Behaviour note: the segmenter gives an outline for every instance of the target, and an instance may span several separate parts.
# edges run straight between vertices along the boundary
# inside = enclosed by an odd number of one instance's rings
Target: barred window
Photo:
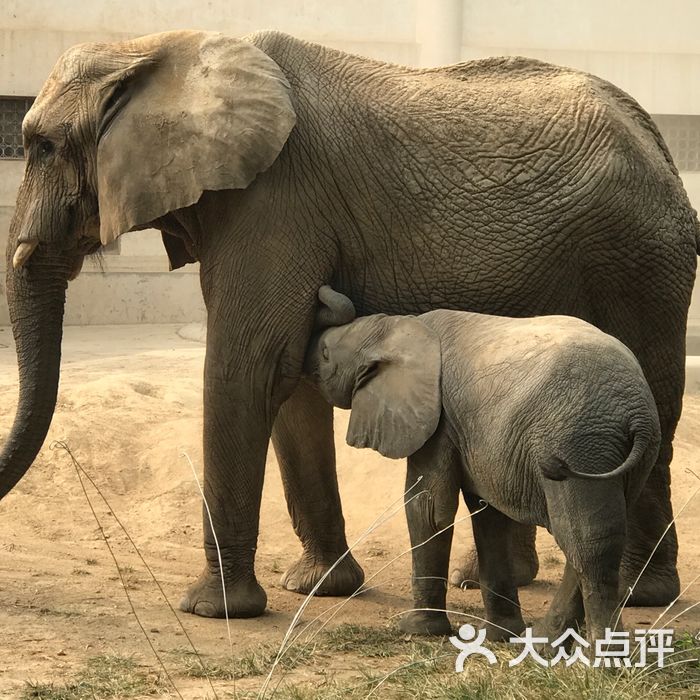
[[[677,168],[681,171],[700,171],[700,115],[653,115],[654,120],[662,134],[670,150]]]
[[[24,155],[21,127],[24,117],[34,101],[33,97],[0,97],[0,159],[23,159]]]

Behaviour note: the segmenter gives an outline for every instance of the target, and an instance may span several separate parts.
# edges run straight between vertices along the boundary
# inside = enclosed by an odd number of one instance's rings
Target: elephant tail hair
[[[639,465],[642,461],[655,440],[653,431],[640,430],[634,433],[633,444],[629,454],[623,463],[611,471],[603,473],[587,473],[574,470],[560,457],[554,456],[542,465],[542,471],[545,478],[556,481],[562,481],[568,478],[572,478],[584,480],[612,480],[624,475]]]

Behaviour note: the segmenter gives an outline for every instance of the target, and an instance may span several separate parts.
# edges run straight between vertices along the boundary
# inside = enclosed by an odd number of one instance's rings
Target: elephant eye
[[[329,360],[329,354],[327,346],[323,346],[322,351],[322,356],[325,361]]]
[[[46,159],[53,153],[55,148],[53,143],[47,139],[42,139],[39,143],[37,149],[39,155],[42,159]]]

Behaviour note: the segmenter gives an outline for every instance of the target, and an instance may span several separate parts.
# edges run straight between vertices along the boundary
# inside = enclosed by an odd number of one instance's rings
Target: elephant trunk
[[[335,326],[340,326],[352,322],[356,316],[356,310],[351,300],[342,294],[334,290],[329,285],[323,285],[318,292],[318,296],[321,306],[316,315],[315,326],[317,330]]]
[[[74,262],[71,256],[39,246],[24,267],[13,268],[12,260],[17,248],[17,238],[11,230],[7,251],[6,290],[11,323],[16,344],[19,374],[19,401],[12,429],[0,455],[0,498],[4,497],[24,475],[40,450],[48,431],[55,407],[58,389],[63,317],[67,282]]]

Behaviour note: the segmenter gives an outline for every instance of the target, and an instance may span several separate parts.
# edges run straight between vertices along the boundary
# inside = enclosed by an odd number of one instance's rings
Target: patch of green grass
[[[464,674],[455,673],[454,666],[457,652],[446,638],[432,639],[402,636],[395,628],[343,624],[314,634],[309,632],[296,641],[281,660],[274,674],[269,696],[277,700],[360,700],[367,697],[394,700],[417,698],[428,700],[567,700],[575,698],[585,700],[636,700],[641,697],[674,699],[700,698],[700,642],[687,633],[675,641],[675,654],[666,656],[666,668],[649,667],[645,669],[589,668],[579,663],[567,668],[563,663],[546,669],[528,659],[512,669],[507,663],[521,651],[509,644],[490,644],[498,663],[490,665],[484,657],[472,656],[466,660]],[[27,684],[20,700],[91,700],[126,699],[166,693],[171,690],[158,673],[145,670],[130,659],[112,656],[90,658],[86,667],[72,681],[61,684]],[[167,664],[177,683],[179,677],[212,680],[221,698],[233,695],[231,680],[255,676],[258,687],[273,666],[278,647],[268,644],[258,646],[233,659],[205,659],[203,669],[195,654],[182,649],[173,652],[178,660]],[[236,690],[236,700],[257,698],[257,688],[249,691]]]
[[[685,632],[676,640],[674,646],[677,651],[693,650],[700,650],[700,633],[694,636],[687,632]]]
[[[159,675],[150,671],[139,669],[133,659],[117,656],[106,655],[93,657],[87,660],[85,668],[72,680],[61,684],[27,682],[20,696],[20,700],[75,700],[116,699],[140,697],[159,694],[166,688]]]
[[[292,643],[277,665],[279,669],[290,670],[321,656],[331,659],[334,654],[354,654],[361,657],[386,658],[396,655],[405,644],[404,640],[396,629],[382,628],[350,624],[342,624],[314,635],[313,631]],[[279,647],[274,645],[260,645],[233,659],[200,660],[189,651],[179,651],[185,658],[185,675],[192,677],[227,680],[266,675],[275,661]]]
[[[375,627],[346,623],[326,630],[318,636],[319,644],[323,649],[336,653],[354,653],[360,656],[374,658],[386,658],[396,655],[398,647],[402,646],[403,640],[400,632],[395,628]]]
[[[199,660],[193,653],[187,652],[185,656],[185,666],[183,672],[187,676],[195,678],[206,678],[222,680],[230,680],[248,677],[266,675],[274,662],[279,648],[272,645],[261,645],[247,651],[244,655],[230,659],[221,659],[210,661],[205,659]],[[279,668],[289,670],[305,663],[313,656],[313,647],[295,647],[282,657],[278,665]]]
[[[568,700],[575,698],[585,700],[635,700],[641,697],[672,699],[700,698],[700,645],[692,635],[684,635],[676,642],[674,655],[667,658],[665,668],[648,667],[644,669],[590,668],[578,663],[568,668],[563,664],[544,668],[529,659],[512,668],[507,663],[520,651],[507,644],[490,645],[497,657],[497,663],[491,666],[482,656],[467,659],[464,674],[455,674],[454,667],[457,651],[445,640],[407,640],[394,631],[354,625],[342,625],[320,636],[317,647],[326,653],[323,662],[325,674],[313,683],[291,683],[283,678],[274,695],[275,700],[359,700],[368,696],[391,700],[414,698],[434,700]],[[382,660],[360,668],[350,677],[334,678],[333,670],[344,652]],[[382,652],[366,654],[361,651],[383,646]]]
[[[415,697],[428,700],[540,700],[569,700],[576,697],[585,700],[635,700],[640,697],[672,699],[700,697],[700,641],[687,633],[676,640],[674,654],[667,657],[665,668],[648,667],[644,669],[591,668],[578,664],[568,668],[563,664],[545,668],[529,660],[511,668],[507,663],[521,651],[508,644],[490,645],[497,657],[497,664],[491,665],[482,657],[472,657],[466,661],[464,674],[455,674],[454,667],[457,652],[446,639],[405,638],[395,629],[344,624],[315,636],[313,653],[303,665],[315,670],[321,667],[323,676],[314,683],[291,684],[283,678],[274,695],[275,700],[359,700],[368,696],[391,700]],[[345,654],[374,660],[360,663],[351,677],[337,678],[333,669],[347,665],[342,659]],[[315,654],[323,653],[323,662],[319,664]],[[294,648],[304,646],[301,640]]]

